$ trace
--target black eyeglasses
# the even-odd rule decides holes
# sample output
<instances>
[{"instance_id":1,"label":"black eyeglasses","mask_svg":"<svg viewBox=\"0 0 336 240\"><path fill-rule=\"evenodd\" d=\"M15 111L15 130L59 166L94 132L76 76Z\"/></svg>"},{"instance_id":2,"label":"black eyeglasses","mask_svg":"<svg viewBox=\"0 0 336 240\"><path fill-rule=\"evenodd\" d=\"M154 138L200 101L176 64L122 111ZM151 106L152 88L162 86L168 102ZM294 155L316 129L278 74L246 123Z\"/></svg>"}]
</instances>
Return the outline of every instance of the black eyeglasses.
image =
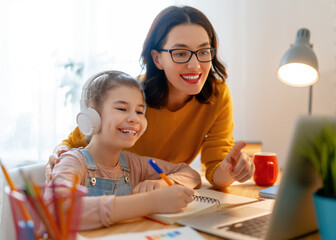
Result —
<instances>
[{"instance_id":1,"label":"black eyeglasses","mask_svg":"<svg viewBox=\"0 0 336 240\"><path fill-rule=\"evenodd\" d=\"M194 53L199 62L208 62L212 61L215 55L216 51L216 49L214 48L204 48L196 51L192 51L187 49L168 49L170 50L164 49L159 49L159 51L168 52L169 52L174 63L185 63L189 62Z\"/></svg>"}]
</instances>

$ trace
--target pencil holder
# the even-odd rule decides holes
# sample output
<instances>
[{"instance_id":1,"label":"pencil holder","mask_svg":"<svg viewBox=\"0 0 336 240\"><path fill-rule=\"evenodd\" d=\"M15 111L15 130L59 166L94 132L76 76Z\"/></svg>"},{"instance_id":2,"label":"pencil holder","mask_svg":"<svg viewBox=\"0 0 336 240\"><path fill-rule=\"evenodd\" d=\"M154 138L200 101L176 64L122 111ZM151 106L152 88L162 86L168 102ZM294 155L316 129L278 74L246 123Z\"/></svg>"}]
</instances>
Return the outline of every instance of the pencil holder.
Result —
<instances>
[{"instance_id":1,"label":"pencil holder","mask_svg":"<svg viewBox=\"0 0 336 240\"><path fill-rule=\"evenodd\" d=\"M81 197L87 194L87 187L78 185L74 187L62 185L45 185L36 187L35 190L40 193L31 195L27 193L27 189L20 189L17 191L11 191L10 188L6 187L5 191L9 196L14 224L16 232L17 240L43 240L47 239L60 240L75 240L78 230L80 222Z\"/></svg>"}]
</instances>

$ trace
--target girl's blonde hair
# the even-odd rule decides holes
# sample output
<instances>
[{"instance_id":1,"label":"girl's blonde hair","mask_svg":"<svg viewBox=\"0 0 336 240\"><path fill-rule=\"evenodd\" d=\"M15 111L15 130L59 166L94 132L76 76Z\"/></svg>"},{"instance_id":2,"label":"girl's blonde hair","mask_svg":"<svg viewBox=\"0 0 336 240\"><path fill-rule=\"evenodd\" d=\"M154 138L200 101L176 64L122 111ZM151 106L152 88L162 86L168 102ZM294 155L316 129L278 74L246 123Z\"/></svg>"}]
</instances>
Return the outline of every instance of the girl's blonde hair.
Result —
<instances>
[{"instance_id":1,"label":"girl's blonde hair","mask_svg":"<svg viewBox=\"0 0 336 240\"><path fill-rule=\"evenodd\" d=\"M105 71L97 74L91 77L86 84L88 86L84 86L83 95L84 103L87 108L94 108L100 115L101 111L102 105L106 97L108 91L115 88L122 86L126 86L133 87L137 89L141 92L143 97L144 105L145 107L145 97L142 83L129 75L125 73L120 71L111 70L109 71ZM88 145L93 137L91 136L85 136L85 139Z\"/></svg>"},{"instance_id":2,"label":"girl's blonde hair","mask_svg":"<svg viewBox=\"0 0 336 240\"><path fill-rule=\"evenodd\" d=\"M133 87L137 89L142 93L145 105L145 97L142 83L129 75L125 73L120 71L111 70L109 71L105 71L98 74L93 78L87 87L85 91L84 97L85 105L88 107L92 107L100 113L100 111L103 101L105 100L106 94L109 90L122 86L126 86Z\"/></svg>"}]
</instances>

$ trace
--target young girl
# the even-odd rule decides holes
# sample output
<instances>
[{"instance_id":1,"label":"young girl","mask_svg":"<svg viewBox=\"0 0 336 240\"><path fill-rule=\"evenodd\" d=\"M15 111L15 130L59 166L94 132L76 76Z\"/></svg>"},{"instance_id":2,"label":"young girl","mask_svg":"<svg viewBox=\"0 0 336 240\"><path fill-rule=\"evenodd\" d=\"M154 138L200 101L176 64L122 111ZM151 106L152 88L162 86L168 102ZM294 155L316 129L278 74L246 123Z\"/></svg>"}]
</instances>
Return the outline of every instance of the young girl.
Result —
<instances>
[{"instance_id":1,"label":"young girl","mask_svg":"<svg viewBox=\"0 0 336 240\"><path fill-rule=\"evenodd\" d=\"M254 166L252 160L244 153L240 151L246 144L242 142L235 144L232 132L234 128L233 115L233 106L230 90L225 82L227 75L225 67L219 60L216 53L217 49L217 39L215 31L210 22L204 14L195 8L186 6L171 6L161 11L153 22L145 40L141 56L146 73L143 77L147 106L146 117L149 123L149 127L141 139L129 150L140 155L151 156L171 162L178 163L183 162L190 164L199 153L206 168L206 179L216 187L225 188L235 181L243 182L251 178L254 172ZM84 136L77 128L55 150L56 154L50 157L50 169L56 160L59 150L82 146L86 146Z\"/></svg>"},{"instance_id":2,"label":"young girl","mask_svg":"<svg viewBox=\"0 0 336 240\"><path fill-rule=\"evenodd\" d=\"M165 181L161 180L159 176L148 163L149 157L141 157L133 153L122 151L122 149L132 147L146 129L147 123L145 116L145 107L143 91L140 83L125 73L117 71L107 71L98 74L91 78L83 89L81 113L77 116L77 122L82 130L92 135L88 145L84 148L73 149L60 155L61 160L53 169L52 178L56 184L70 183L76 174L80 175L80 184L88 187L88 196L83 197L80 229L89 229L112 225L116 222L127 219L157 213L169 213L178 211L192 201L193 189L201 183L199 174L184 163L176 164L154 159L175 185L169 187Z\"/></svg>"}]
</instances>

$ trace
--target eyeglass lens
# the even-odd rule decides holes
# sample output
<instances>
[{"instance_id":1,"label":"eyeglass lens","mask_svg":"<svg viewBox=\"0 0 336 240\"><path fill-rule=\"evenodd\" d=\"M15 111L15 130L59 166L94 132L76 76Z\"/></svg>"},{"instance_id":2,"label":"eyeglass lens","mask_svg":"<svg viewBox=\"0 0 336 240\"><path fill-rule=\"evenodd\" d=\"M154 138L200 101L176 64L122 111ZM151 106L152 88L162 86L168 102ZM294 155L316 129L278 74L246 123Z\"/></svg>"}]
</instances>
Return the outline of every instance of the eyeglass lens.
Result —
<instances>
[{"instance_id":1,"label":"eyeglass lens","mask_svg":"<svg viewBox=\"0 0 336 240\"><path fill-rule=\"evenodd\" d=\"M206 48L204 49L200 49L195 52L189 51L191 50L181 49L175 49L171 51L171 55L174 62L179 63L183 63L187 62L191 59L192 55L194 52L197 58L200 62L208 62L212 60L215 52L213 48Z\"/></svg>"}]
</instances>

